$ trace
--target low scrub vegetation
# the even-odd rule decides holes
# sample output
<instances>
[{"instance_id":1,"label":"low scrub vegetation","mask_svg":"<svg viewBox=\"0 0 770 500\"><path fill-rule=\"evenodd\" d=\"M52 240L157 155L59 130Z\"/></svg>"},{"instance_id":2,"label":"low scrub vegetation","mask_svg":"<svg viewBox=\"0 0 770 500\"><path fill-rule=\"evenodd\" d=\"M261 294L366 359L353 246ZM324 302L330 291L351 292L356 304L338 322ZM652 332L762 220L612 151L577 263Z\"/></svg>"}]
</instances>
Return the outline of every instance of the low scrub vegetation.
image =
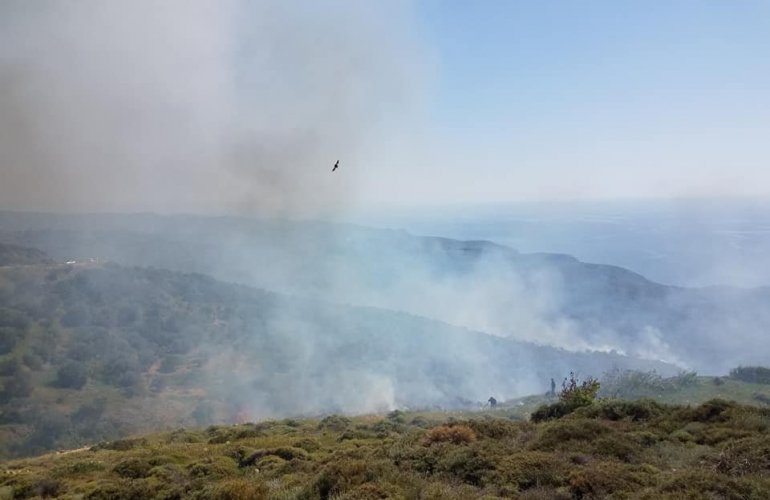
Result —
<instances>
[{"instance_id":1,"label":"low scrub vegetation","mask_svg":"<svg viewBox=\"0 0 770 500\"><path fill-rule=\"evenodd\" d=\"M537 423L510 419L500 410L472 416L448 413L392 413L384 417L327 417L322 420L286 420L172 432L104 443L89 449L5 462L0 467L0 498L192 498L295 499L424 498L428 499L503 498L545 499L594 498L711 498L764 499L770 497L770 410L719 400L696 406L671 406L648 401L599 400L573 409L568 415Z\"/></svg>"},{"instance_id":2,"label":"low scrub vegetation","mask_svg":"<svg viewBox=\"0 0 770 500\"><path fill-rule=\"evenodd\" d=\"M465 425L443 425L434 428L429 431L426 436L424 442L427 445L438 443L467 444L476 441L476 434L473 429Z\"/></svg>"},{"instance_id":3,"label":"low scrub vegetation","mask_svg":"<svg viewBox=\"0 0 770 500\"><path fill-rule=\"evenodd\" d=\"M770 368L755 366L748 366L746 367L739 367L735 368L730 371L730 377L739 380L746 382L760 384L770 384Z\"/></svg>"}]
</instances>

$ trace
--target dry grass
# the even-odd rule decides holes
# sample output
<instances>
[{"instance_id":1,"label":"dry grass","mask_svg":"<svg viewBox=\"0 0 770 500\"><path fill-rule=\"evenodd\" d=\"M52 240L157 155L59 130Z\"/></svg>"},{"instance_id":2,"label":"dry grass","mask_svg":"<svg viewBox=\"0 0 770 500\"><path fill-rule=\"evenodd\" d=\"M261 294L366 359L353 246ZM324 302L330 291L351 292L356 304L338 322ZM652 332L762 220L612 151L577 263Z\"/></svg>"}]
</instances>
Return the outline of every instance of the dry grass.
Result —
<instances>
[{"instance_id":1,"label":"dry grass","mask_svg":"<svg viewBox=\"0 0 770 500\"><path fill-rule=\"evenodd\" d=\"M466 425L444 425L431 429L426 435L423 442L426 446L436 443L469 444L476 441L477 436L473 429Z\"/></svg>"}]
</instances>

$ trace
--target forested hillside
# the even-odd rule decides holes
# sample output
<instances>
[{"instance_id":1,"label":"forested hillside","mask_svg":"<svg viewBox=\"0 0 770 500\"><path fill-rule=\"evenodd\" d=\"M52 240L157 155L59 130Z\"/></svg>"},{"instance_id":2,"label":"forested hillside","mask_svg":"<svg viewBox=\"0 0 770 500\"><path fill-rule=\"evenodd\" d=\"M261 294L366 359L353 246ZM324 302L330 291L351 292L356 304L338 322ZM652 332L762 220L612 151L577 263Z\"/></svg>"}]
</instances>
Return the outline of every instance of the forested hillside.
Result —
<instances>
[{"instance_id":1,"label":"forested hillside","mask_svg":"<svg viewBox=\"0 0 770 500\"><path fill-rule=\"evenodd\" d=\"M519 253L514 249L482 241L468 241L414 236L404 232L327 223L263 221L248 218L138 215L100 215L60 216L0 212L0 240L40 248L60 261L100 258L128 265L153 266L185 272L199 272L227 281L319 299L403 311L488 333L570 349L615 350L633 356L667 361L703 373L718 375L740 364L763 364L770 356L770 345L761 339L770 326L770 288L742 289L725 287L683 288L656 283L623 268L582 262L568 255Z\"/></svg>"},{"instance_id":2,"label":"forested hillside","mask_svg":"<svg viewBox=\"0 0 770 500\"><path fill-rule=\"evenodd\" d=\"M673 366L604 353L575 353L498 338L401 313L323 303L220 282L201 275L89 262L0 268L0 439L2 456L36 453L57 447L72 447L143 430L284 416L340 412L363 413L410 407L473 407L493 394L500 400L546 390L551 377L559 379L571 370L597 376L614 366L674 372Z\"/></svg>"}]
</instances>

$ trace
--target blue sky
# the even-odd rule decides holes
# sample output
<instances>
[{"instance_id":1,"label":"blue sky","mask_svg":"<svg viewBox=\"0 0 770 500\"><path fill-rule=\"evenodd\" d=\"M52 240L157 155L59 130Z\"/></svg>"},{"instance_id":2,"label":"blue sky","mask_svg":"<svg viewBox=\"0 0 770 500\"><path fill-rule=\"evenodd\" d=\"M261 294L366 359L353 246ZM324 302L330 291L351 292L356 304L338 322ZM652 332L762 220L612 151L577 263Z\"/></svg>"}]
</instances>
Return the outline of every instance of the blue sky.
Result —
<instances>
[{"instance_id":1,"label":"blue sky","mask_svg":"<svg viewBox=\"0 0 770 500\"><path fill-rule=\"evenodd\" d=\"M642 125L661 119L687 123L697 122L717 111L724 117L750 111L766 96L770 79L770 2L540 2L492 1L484 2L426 2L419 11L425 42L435 47L440 56L436 119L448 125L467 122L490 126L520 122L531 124L558 117L585 124L587 119L601 127L608 121Z\"/></svg>"},{"instance_id":2,"label":"blue sky","mask_svg":"<svg viewBox=\"0 0 770 500\"><path fill-rule=\"evenodd\" d=\"M435 141L422 164L408 166L446 177L435 190L416 186L406 197L464 200L503 200L554 198L601 198L667 196L761 196L770 194L770 57L770 2L746 1L580 1L493 1L473 2L432 0L417 3L417 31L431 69L425 134Z\"/></svg>"}]
</instances>

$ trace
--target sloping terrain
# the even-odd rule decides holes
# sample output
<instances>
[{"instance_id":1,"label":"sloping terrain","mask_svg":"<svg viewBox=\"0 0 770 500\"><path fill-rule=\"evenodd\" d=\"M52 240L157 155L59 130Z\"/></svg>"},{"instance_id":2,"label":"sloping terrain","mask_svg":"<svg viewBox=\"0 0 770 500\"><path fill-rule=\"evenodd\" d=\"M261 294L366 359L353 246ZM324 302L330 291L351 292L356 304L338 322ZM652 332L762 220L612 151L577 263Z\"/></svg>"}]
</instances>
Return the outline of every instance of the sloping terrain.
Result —
<instances>
[{"instance_id":1,"label":"sloping terrain","mask_svg":"<svg viewBox=\"0 0 770 500\"><path fill-rule=\"evenodd\" d=\"M770 411L717 400L695 407L663 406L647 401L633 403L615 400L595 403L560 419L537 423L513 419L507 410L489 411L472 417L393 412L384 417L371 416L351 418L332 416L316 420L285 420L169 432L104 443L89 448L0 464L0 494L15 498L44 497L71 498L209 498L302 499L420 498L433 499L500 498L544 499L601 498L676 499L716 498L758 500L770 496Z\"/></svg>"},{"instance_id":2,"label":"sloping terrain","mask_svg":"<svg viewBox=\"0 0 770 500\"><path fill-rule=\"evenodd\" d=\"M74 264L7 267L0 270L0 455L32 454L58 447L72 447L143 430L281 416L314 415L330 412L363 413L409 407L475 407L492 395L502 400L546 390L551 377L559 379L571 370L594 377L614 367L674 372L673 366L606 353L577 353L490 336L411 315L378 309L346 306L293 297L222 282L201 275L87 262Z\"/></svg>"},{"instance_id":3,"label":"sloping terrain","mask_svg":"<svg viewBox=\"0 0 770 500\"><path fill-rule=\"evenodd\" d=\"M36 249L20 246L0 243L0 267L7 266L32 265L39 264L51 264L54 262L43 252Z\"/></svg>"},{"instance_id":4,"label":"sloping terrain","mask_svg":"<svg viewBox=\"0 0 770 500\"><path fill-rule=\"evenodd\" d=\"M569 256L549 254L523 254L497 244L411 236L404 232L311 222L273 222L248 219L181 216L127 215L59 216L0 212L0 240L39 247L59 260L102 258L129 265L155 266L186 272L200 272L225 280L325 300L398 310L493 334L575 350L615 350L634 356L668 361L690 369L717 375L739 364L761 364L770 358L770 345L763 338L770 325L770 288L744 289L721 287L694 289L665 286L618 267L584 263Z\"/></svg>"}]
</instances>

